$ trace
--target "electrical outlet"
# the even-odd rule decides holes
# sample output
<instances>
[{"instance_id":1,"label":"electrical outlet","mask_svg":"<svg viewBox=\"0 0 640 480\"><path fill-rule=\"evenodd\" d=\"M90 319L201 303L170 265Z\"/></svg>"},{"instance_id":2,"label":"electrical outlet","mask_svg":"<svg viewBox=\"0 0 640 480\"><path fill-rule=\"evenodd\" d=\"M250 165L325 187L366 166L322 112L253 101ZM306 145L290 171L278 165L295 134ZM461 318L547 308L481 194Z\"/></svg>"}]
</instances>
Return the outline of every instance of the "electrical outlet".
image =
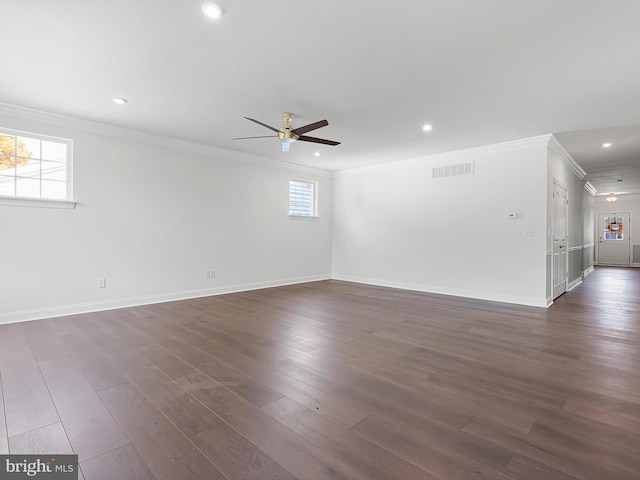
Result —
<instances>
[{"instance_id":1,"label":"electrical outlet","mask_svg":"<svg viewBox=\"0 0 640 480\"><path fill-rule=\"evenodd\" d=\"M208 279L213 278L215 278L216 274L215 270L205 270L204 273L204 278Z\"/></svg>"},{"instance_id":2,"label":"electrical outlet","mask_svg":"<svg viewBox=\"0 0 640 480\"><path fill-rule=\"evenodd\" d=\"M279 271L283 271L283 264L278 264L277 266L277 270Z\"/></svg>"},{"instance_id":3,"label":"electrical outlet","mask_svg":"<svg viewBox=\"0 0 640 480\"><path fill-rule=\"evenodd\" d=\"M98 280L98 288L106 288L106 278L101 278L99 279Z\"/></svg>"}]
</instances>

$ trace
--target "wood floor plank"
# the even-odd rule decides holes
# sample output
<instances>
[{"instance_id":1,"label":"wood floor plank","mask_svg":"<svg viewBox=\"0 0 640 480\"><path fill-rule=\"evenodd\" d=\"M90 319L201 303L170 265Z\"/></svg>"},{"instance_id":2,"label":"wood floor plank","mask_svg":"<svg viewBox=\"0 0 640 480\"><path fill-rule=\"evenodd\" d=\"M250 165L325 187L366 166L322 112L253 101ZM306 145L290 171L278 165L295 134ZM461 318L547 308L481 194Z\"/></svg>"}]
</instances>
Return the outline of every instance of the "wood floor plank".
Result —
<instances>
[{"instance_id":1,"label":"wood floor plank","mask_svg":"<svg viewBox=\"0 0 640 480\"><path fill-rule=\"evenodd\" d=\"M71 319L80 332L88 338L92 345L100 351L106 353L121 350L125 347L125 344L108 330L107 326L100 322L99 319L103 318L105 324L109 323L111 312L99 312L88 314L84 316L76 316Z\"/></svg>"},{"instance_id":2,"label":"wood floor plank","mask_svg":"<svg viewBox=\"0 0 640 480\"><path fill-rule=\"evenodd\" d=\"M80 466L86 480L156 480L156 478L151 472L134 447L130 443L115 449L81 463Z\"/></svg>"},{"instance_id":3,"label":"wood floor plank","mask_svg":"<svg viewBox=\"0 0 640 480\"><path fill-rule=\"evenodd\" d=\"M614 399L614 401L604 402L583 400L579 399L569 398L563 407L563 411L568 412L598 422L619 428L629 430L636 433L640 433L640 405L621 401Z\"/></svg>"},{"instance_id":4,"label":"wood floor plank","mask_svg":"<svg viewBox=\"0 0 640 480\"><path fill-rule=\"evenodd\" d=\"M257 338L253 333L249 333L245 331L235 331L221 328L211 324L204 333L197 332L200 336L205 335L212 339L219 344L226 345L260 361L270 363L284 359L276 353L275 347L281 346L278 342L267 337L261 338ZM184 325L192 331L198 326L197 322L193 321Z\"/></svg>"},{"instance_id":5,"label":"wood floor plank","mask_svg":"<svg viewBox=\"0 0 640 480\"><path fill-rule=\"evenodd\" d=\"M57 338L49 323L45 320L38 320L40 321L26 322L22 326L36 360L38 361L61 357L67 354L59 343Z\"/></svg>"},{"instance_id":6,"label":"wood floor plank","mask_svg":"<svg viewBox=\"0 0 640 480\"><path fill-rule=\"evenodd\" d=\"M436 477L359 436L351 430L347 430L294 401L285 397L262 408L262 410L310 441L366 474L370 479L391 480L419 479L428 480L435 480Z\"/></svg>"},{"instance_id":7,"label":"wood floor plank","mask_svg":"<svg viewBox=\"0 0 640 480\"><path fill-rule=\"evenodd\" d=\"M545 448L546 443L532 440L519 432L513 431L480 417L475 418L464 427L464 431L503 447L523 456L528 457L552 468L583 479L600 478L604 479L613 478L620 480L631 480L637 477L637 472L632 473L614 466L608 463L591 462L586 454L580 451L569 452L568 456L563 452L558 452L554 449Z\"/></svg>"},{"instance_id":8,"label":"wood floor plank","mask_svg":"<svg viewBox=\"0 0 640 480\"><path fill-rule=\"evenodd\" d=\"M311 443L237 395L202 373L196 373L176 380L186 389L223 419L230 426L300 480L346 480L351 479L368 480L365 474L345 464L324 451L320 451Z\"/></svg>"},{"instance_id":9,"label":"wood floor plank","mask_svg":"<svg viewBox=\"0 0 640 480\"><path fill-rule=\"evenodd\" d=\"M191 436L201 431L206 430L219 423L220 419L195 399L171 379L144 358L133 351L128 350L107 354L113 362L144 395L147 399L171 421L185 436Z\"/></svg>"},{"instance_id":10,"label":"wood floor plank","mask_svg":"<svg viewBox=\"0 0 640 480\"><path fill-rule=\"evenodd\" d=\"M164 348L155 344L151 344L137 347L136 351L150 362L165 375L171 378L175 378L187 375L197 371L195 367L187 363Z\"/></svg>"},{"instance_id":11,"label":"wood floor plank","mask_svg":"<svg viewBox=\"0 0 640 480\"><path fill-rule=\"evenodd\" d=\"M499 452L495 460L491 460L492 450L490 445L478 451L468 448L463 451L456 449L453 442L441 441L438 435L428 431L424 432L391 423L371 416L352 430L364 438L391 452L409 462L442 479L475 479L516 480L511 476L500 472L491 466L504 470L511 458L506 456L503 452ZM472 447L460 440L458 446ZM490 462L492 466L485 465Z\"/></svg>"},{"instance_id":12,"label":"wood floor plank","mask_svg":"<svg viewBox=\"0 0 640 480\"><path fill-rule=\"evenodd\" d=\"M402 353L408 354L412 348L404 352L396 352L380 349L360 340L355 342L332 346L330 351L345 355L351 356L364 362L370 363L372 365L390 369L396 372L412 376L419 379L423 379L427 378L434 373L435 369L424 362L407 362L402 357Z\"/></svg>"},{"instance_id":13,"label":"wood floor plank","mask_svg":"<svg viewBox=\"0 0 640 480\"><path fill-rule=\"evenodd\" d=\"M79 455L80 462L101 454L128 443L127 438L102 403L93 389L70 357L43 361L39 364L54 402L74 451Z\"/></svg>"},{"instance_id":14,"label":"wood floor plank","mask_svg":"<svg viewBox=\"0 0 640 480\"><path fill-rule=\"evenodd\" d=\"M433 418L440 422L456 426L461 429L473 416L473 412L460 409L452 409L445 403L438 403L407 388L395 387L347 368L338 368L331 362L308 355L303 361L316 368L312 368L287 359L272 366L278 370L313 386L321 390L335 395L339 398L348 399L357 405L364 411L386 417L395 418L399 416L425 416ZM401 402L404 406L403 411L398 411L396 402Z\"/></svg>"},{"instance_id":15,"label":"wood floor plank","mask_svg":"<svg viewBox=\"0 0 640 480\"><path fill-rule=\"evenodd\" d=\"M266 383L282 396L286 396L332 420L348 428L360 422L369 414L349 399L341 399L317 389L293 377L281 373L270 366L265 365L237 351L224 347L218 347L209 351L210 355L242 372L252 378Z\"/></svg>"},{"instance_id":16,"label":"wood floor plank","mask_svg":"<svg viewBox=\"0 0 640 480\"><path fill-rule=\"evenodd\" d=\"M223 474L230 478L240 478L244 480L297 480L291 474L280 465L224 422L220 422L216 426L190 437L193 442Z\"/></svg>"},{"instance_id":17,"label":"wood floor plank","mask_svg":"<svg viewBox=\"0 0 640 480\"><path fill-rule=\"evenodd\" d=\"M221 340L220 335L222 331L235 331L237 334L247 338L249 343L257 345L267 345L271 351L276 352L280 346L295 348L302 351L312 351L321 347L321 343L317 335L311 341L304 337L292 335L290 329L283 324L281 329L263 332L256 336L254 327L256 321L259 321L259 314L252 316L248 316L240 319L236 318L216 318L212 321L205 317L198 317L194 322L190 322L184 325L196 333L200 334L204 338L217 338ZM225 344L222 340L218 343Z\"/></svg>"},{"instance_id":18,"label":"wood floor plank","mask_svg":"<svg viewBox=\"0 0 640 480\"><path fill-rule=\"evenodd\" d=\"M50 327L52 332L57 336L58 335L80 333L78 329L72 320L76 316L64 316L60 317L57 317L46 319L46 321Z\"/></svg>"},{"instance_id":19,"label":"wood floor plank","mask_svg":"<svg viewBox=\"0 0 640 480\"><path fill-rule=\"evenodd\" d=\"M13 436L9 438L10 454L72 454L74 453L62 423L58 423L51 425Z\"/></svg>"},{"instance_id":20,"label":"wood floor plank","mask_svg":"<svg viewBox=\"0 0 640 480\"><path fill-rule=\"evenodd\" d=\"M187 361L212 378L216 381L230 389L242 397L259 407L265 405L282 397L282 395L262 383L256 381L233 368L200 351L192 349L189 345L179 340L172 340L163 344L168 350Z\"/></svg>"},{"instance_id":21,"label":"wood floor plank","mask_svg":"<svg viewBox=\"0 0 640 480\"><path fill-rule=\"evenodd\" d=\"M125 384L101 390L98 394L114 417L122 428L140 456L156 478L163 479L199 480L203 479L214 480L225 480L224 476L198 451L192 442L185 436L131 384Z\"/></svg>"},{"instance_id":22,"label":"wood floor plank","mask_svg":"<svg viewBox=\"0 0 640 480\"><path fill-rule=\"evenodd\" d=\"M432 382L425 382L416 389L416 390L434 400L448 405L462 411L472 412L510 428L526 433L529 431L536 421L536 417L528 410L524 410L515 408L507 402L498 402L494 399L472 394L460 389L450 389L444 388Z\"/></svg>"},{"instance_id":23,"label":"wood floor plank","mask_svg":"<svg viewBox=\"0 0 640 480\"><path fill-rule=\"evenodd\" d=\"M101 352L97 351L75 351L69 355L74 361L90 385L96 391L125 383L128 381L124 376L107 356ZM119 352L113 352L108 355L116 354Z\"/></svg>"},{"instance_id":24,"label":"wood floor plank","mask_svg":"<svg viewBox=\"0 0 640 480\"><path fill-rule=\"evenodd\" d=\"M530 431L523 437L533 444L544 445L565 457L569 458L577 452L600 464L609 465L616 471L625 470L631 473L640 473L640 458L634 448L629 448L629 445L611 442L605 432L599 437L589 435L583 430L573 429L561 424L554 424L537 422ZM632 437L628 437L628 441L633 441ZM638 441L637 435L635 441Z\"/></svg>"},{"instance_id":25,"label":"wood floor plank","mask_svg":"<svg viewBox=\"0 0 640 480\"><path fill-rule=\"evenodd\" d=\"M548 480L579 480L577 477L553 468L524 456L520 455L514 455L508 466L508 470L512 473L515 479L520 480L537 480L541 479Z\"/></svg>"},{"instance_id":26,"label":"wood floor plank","mask_svg":"<svg viewBox=\"0 0 640 480\"><path fill-rule=\"evenodd\" d=\"M12 436L59 422L60 420L40 370L24 334L20 324L4 325L0 337L0 374L2 382L7 435Z\"/></svg>"},{"instance_id":27,"label":"wood floor plank","mask_svg":"<svg viewBox=\"0 0 640 480\"><path fill-rule=\"evenodd\" d=\"M386 366L369 362L355 357L331 350L321 349L310 353L314 357L321 358L350 369L375 378L393 385L404 387L416 387L422 384L422 380L427 379L433 372L421 374L420 376L413 376L404 372L390 368ZM298 361L302 358L308 358L297 355L286 357L291 360Z\"/></svg>"}]
</instances>

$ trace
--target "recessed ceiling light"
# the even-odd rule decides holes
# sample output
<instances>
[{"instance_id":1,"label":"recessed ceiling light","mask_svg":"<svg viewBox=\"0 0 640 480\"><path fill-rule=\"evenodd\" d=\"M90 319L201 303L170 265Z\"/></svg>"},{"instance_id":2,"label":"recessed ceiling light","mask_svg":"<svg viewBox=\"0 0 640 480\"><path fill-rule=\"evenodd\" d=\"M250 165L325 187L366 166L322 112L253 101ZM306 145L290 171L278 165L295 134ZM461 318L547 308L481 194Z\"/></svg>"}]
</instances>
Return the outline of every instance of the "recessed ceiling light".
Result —
<instances>
[{"instance_id":1,"label":"recessed ceiling light","mask_svg":"<svg viewBox=\"0 0 640 480\"><path fill-rule=\"evenodd\" d=\"M602 146L604 148L610 148L612 145L612 143L606 142L607 143L603 143Z\"/></svg>"},{"instance_id":2,"label":"recessed ceiling light","mask_svg":"<svg viewBox=\"0 0 640 480\"><path fill-rule=\"evenodd\" d=\"M316 152L313 154L315 157L319 157L321 155L320 152Z\"/></svg>"},{"instance_id":3,"label":"recessed ceiling light","mask_svg":"<svg viewBox=\"0 0 640 480\"><path fill-rule=\"evenodd\" d=\"M123 105L129 102L128 101L126 98L116 97L112 99L114 103L118 104L119 105Z\"/></svg>"},{"instance_id":4,"label":"recessed ceiling light","mask_svg":"<svg viewBox=\"0 0 640 480\"><path fill-rule=\"evenodd\" d=\"M223 13L222 8L218 5L214 3L207 2L202 5L202 11L207 17L216 19L221 17Z\"/></svg>"},{"instance_id":5,"label":"recessed ceiling light","mask_svg":"<svg viewBox=\"0 0 640 480\"><path fill-rule=\"evenodd\" d=\"M428 124L424 124L422 128L423 131L428 132L432 130L432 125Z\"/></svg>"}]
</instances>

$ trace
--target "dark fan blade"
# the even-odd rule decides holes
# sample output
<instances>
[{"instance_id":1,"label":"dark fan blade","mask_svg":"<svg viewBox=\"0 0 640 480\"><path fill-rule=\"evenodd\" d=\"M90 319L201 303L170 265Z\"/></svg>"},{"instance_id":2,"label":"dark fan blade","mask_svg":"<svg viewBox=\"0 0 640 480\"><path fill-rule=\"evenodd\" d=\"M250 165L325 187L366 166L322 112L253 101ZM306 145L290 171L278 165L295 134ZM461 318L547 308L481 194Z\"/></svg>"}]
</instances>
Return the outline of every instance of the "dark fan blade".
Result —
<instances>
[{"instance_id":1,"label":"dark fan blade","mask_svg":"<svg viewBox=\"0 0 640 480\"><path fill-rule=\"evenodd\" d=\"M280 130L254 119L247 117L243 117L246 119L263 126L273 131L277 132Z\"/></svg>"},{"instance_id":2,"label":"dark fan blade","mask_svg":"<svg viewBox=\"0 0 640 480\"><path fill-rule=\"evenodd\" d=\"M261 136L243 137L233 138L232 140L250 139L261 138L274 138L278 136L276 135L271 135L267 136Z\"/></svg>"},{"instance_id":3,"label":"dark fan blade","mask_svg":"<svg viewBox=\"0 0 640 480\"><path fill-rule=\"evenodd\" d=\"M305 136L303 135L298 138L299 141L304 141L323 144L335 146L340 144L340 142L313 137Z\"/></svg>"},{"instance_id":4,"label":"dark fan blade","mask_svg":"<svg viewBox=\"0 0 640 480\"><path fill-rule=\"evenodd\" d=\"M328 121L326 120L322 120L305 126L299 127L291 131L294 133L298 135L302 135L308 132L328 125Z\"/></svg>"}]
</instances>

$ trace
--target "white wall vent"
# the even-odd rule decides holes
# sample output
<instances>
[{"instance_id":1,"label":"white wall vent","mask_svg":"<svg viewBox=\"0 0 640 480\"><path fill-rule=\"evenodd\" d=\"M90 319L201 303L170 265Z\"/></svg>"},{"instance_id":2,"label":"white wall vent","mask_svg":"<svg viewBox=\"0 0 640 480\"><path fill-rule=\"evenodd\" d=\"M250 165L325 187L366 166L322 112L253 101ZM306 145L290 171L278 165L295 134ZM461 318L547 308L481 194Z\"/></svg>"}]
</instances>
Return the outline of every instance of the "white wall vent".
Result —
<instances>
[{"instance_id":1,"label":"white wall vent","mask_svg":"<svg viewBox=\"0 0 640 480\"><path fill-rule=\"evenodd\" d=\"M475 173L474 162L468 163L456 164L434 167L432 169L432 178L435 179L454 176L471 175Z\"/></svg>"}]
</instances>

